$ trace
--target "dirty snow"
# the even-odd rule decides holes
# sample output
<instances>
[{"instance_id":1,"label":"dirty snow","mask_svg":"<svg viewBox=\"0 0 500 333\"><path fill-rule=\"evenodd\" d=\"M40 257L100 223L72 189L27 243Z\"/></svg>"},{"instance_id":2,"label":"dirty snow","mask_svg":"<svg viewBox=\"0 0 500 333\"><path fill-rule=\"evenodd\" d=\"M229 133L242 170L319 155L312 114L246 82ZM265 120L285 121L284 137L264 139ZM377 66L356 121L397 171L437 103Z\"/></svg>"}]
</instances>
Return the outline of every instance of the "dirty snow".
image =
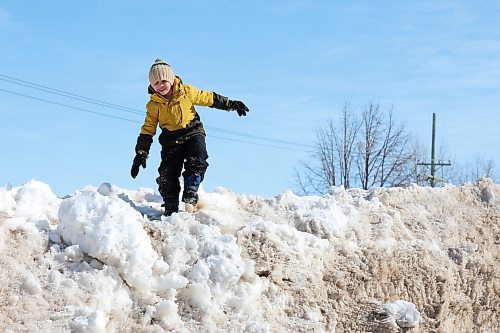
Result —
<instances>
[{"instance_id":1,"label":"dirty snow","mask_svg":"<svg viewBox=\"0 0 500 333\"><path fill-rule=\"evenodd\" d=\"M500 186L484 179L476 183L459 187L427 188L416 186L366 191L332 188L328 195L301 197L289 191L272 198L237 194L222 188L200 195L200 210L192 215L183 211L168 218L160 216L161 198L151 189L127 190L107 183L83 188L64 198L58 198L47 184L34 180L17 187L6 184L0 187L0 332L362 332L498 332L500 328L498 312L500 305Z\"/></svg>"}]
</instances>

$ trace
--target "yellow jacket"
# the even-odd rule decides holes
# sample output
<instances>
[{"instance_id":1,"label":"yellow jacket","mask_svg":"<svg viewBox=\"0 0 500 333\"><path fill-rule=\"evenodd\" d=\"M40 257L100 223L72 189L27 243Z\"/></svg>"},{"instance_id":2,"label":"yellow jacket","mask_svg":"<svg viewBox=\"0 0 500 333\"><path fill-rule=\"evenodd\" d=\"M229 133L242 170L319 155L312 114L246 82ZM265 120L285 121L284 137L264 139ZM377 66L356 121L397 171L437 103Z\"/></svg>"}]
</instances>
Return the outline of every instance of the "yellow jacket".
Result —
<instances>
[{"instance_id":1,"label":"yellow jacket","mask_svg":"<svg viewBox=\"0 0 500 333\"><path fill-rule=\"evenodd\" d=\"M149 101L146 106L147 111L145 121L141 128L141 134L154 136L158 125L163 129L167 129L169 131L173 131L185 128L195 118L196 114L195 105L204 106L212 106L214 102L213 92L200 90L190 85L182 83L179 77L176 77L172 88L173 92L172 97L168 99L156 93L152 94Z\"/></svg>"}]
</instances>

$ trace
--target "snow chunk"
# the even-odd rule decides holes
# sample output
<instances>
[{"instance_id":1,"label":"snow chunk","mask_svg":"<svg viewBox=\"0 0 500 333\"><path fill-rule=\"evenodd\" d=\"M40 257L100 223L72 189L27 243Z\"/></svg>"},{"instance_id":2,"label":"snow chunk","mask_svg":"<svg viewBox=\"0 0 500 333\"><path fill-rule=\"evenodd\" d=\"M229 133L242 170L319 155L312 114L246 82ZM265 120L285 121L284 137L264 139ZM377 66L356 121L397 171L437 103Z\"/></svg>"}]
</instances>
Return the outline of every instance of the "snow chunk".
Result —
<instances>
[{"instance_id":1,"label":"snow chunk","mask_svg":"<svg viewBox=\"0 0 500 333\"><path fill-rule=\"evenodd\" d=\"M106 315L101 311L96 311L89 315L90 316L84 317L76 318L71 326L73 332L90 333L96 333L105 332L106 325L107 319Z\"/></svg>"},{"instance_id":2,"label":"snow chunk","mask_svg":"<svg viewBox=\"0 0 500 333\"><path fill-rule=\"evenodd\" d=\"M384 308L389 316L388 320L402 328L411 328L417 326L420 317L420 313L416 309L415 305L413 303L402 300L398 300L391 303L385 304Z\"/></svg>"},{"instance_id":3,"label":"snow chunk","mask_svg":"<svg viewBox=\"0 0 500 333\"><path fill-rule=\"evenodd\" d=\"M164 300L155 305L155 310L152 317L157 320L161 321L169 328L173 328L177 322L178 324L181 320L177 313L177 304L173 301L168 301Z\"/></svg>"},{"instance_id":4,"label":"snow chunk","mask_svg":"<svg viewBox=\"0 0 500 333\"><path fill-rule=\"evenodd\" d=\"M83 254L79 247L79 245L68 246L64 251L66 261L74 262L78 262L82 261L83 257Z\"/></svg>"},{"instance_id":5,"label":"snow chunk","mask_svg":"<svg viewBox=\"0 0 500 333\"><path fill-rule=\"evenodd\" d=\"M300 253L300 255L305 257L309 256L316 257L326 249L330 243L328 240L315 237L315 236L305 232L299 231L295 228L287 225L277 224L264 220L259 219L247 224L248 225L239 232L244 233L251 233L255 232L262 233L264 237L273 242L277 248L286 253Z\"/></svg>"},{"instance_id":6,"label":"snow chunk","mask_svg":"<svg viewBox=\"0 0 500 333\"><path fill-rule=\"evenodd\" d=\"M16 204L16 202L12 194L12 186L9 184L0 187L0 212L2 212L6 215L8 216L12 216L15 210Z\"/></svg>"},{"instance_id":7,"label":"snow chunk","mask_svg":"<svg viewBox=\"0 0 500 333\"><path fill-rule=\"evenodd\" d=\"M327 234L337 234L341 232L351 225L356 223L359 219L357 212L351 205L344 204L340 204L333 195L300 197L288 190L276 198L277 203L294 211L296 220L295 225L298 230L311 233L319 237L323 237Z\"/></svg>"},{"instance_id":8,"label":"snow chunk","mask_svg":"<svg viewBox=\"0 0 500 333\"><path fill-rule=\"evenodd\" d=\"M97 192L104 196L111 196L113 193L113 186L109 183L103 183L98 187Z\"/></svg>"},{"instance_id":9,"label":"snow chunk","mask_svg":"<svg viewBox=\"0 0 500 333\"><path fill-rule=\"evenodd\" d=\"M114 266L131 287L147 291L151 289L151 278L154 265L158 258L157 253L153 250L150 239L141 224L142 218L140 214L121 199L104 196L94 191L86 191L66 199L60 204L59 215L60 223L57 229L58 234L68 243L78 245L80 250L96 258L109 265ZM74 247L66 256L72 259L78 258L79 255Z\"/></svg>"},{"instance_id":10,"label":"snow chunk","mask_svg":"<svg viewBox=\"0 0 500 333\"><path fill-rule=\"evenodd\" d=\"M39 181L33 180L18 188L13 189L14 199L16 203L16 207L15 216L24 217L31 221L45 220L54 221L57 219L57 213L59 205L61 201L52 191L49 185Z\"/></svg>"},{"instance_id":11,"label":"snow chunk","mask_svg":"<svg viewBox=\"0 0 500 333\"><path fill-rule=\"evenodd\" d=\"M42 290L42 289L38 280L32 273L28 273L23 279L22 283L21 288L30 294L33 295L39 294Z\"/></svg>"}]
</instances>

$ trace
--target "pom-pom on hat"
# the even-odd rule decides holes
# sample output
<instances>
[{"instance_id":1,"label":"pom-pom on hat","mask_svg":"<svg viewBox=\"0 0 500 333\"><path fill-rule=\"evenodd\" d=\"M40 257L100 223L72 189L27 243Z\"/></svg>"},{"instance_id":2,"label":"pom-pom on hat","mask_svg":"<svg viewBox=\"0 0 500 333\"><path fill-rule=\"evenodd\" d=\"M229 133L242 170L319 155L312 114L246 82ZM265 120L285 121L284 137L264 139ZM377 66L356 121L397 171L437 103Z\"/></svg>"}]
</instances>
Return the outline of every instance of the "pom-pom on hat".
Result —
<instances>
[{"instance_id":1,"label":"pom-pom on hat","mask_svg":"<svg viewBox=\"0 0 500 333\"><path fill-rule=\"evenodd\" d=\"M149 73L149 81L151 85L159 81L165 80L171 84L172 86L174 82L174 74L171 68L166 62L159 58L157 58L154 63L151 67Z\"/></svg>"}]
</instances>

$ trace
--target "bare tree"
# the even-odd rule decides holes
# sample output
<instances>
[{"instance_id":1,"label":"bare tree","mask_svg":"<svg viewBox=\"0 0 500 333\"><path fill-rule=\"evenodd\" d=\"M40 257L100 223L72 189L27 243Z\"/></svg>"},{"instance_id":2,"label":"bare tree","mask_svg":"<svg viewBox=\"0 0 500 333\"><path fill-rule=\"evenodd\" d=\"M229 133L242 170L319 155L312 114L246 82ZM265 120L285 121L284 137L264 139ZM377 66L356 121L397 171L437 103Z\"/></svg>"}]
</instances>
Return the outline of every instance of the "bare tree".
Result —
<instances>
[{"instance_id":1,"label":"bare tree","mask_svg":"<svg viewBox=\"0 0 500 333\"><path fill-rule=\"evenodd\" d=\"M480 156L476 156L475 159L470 167L471 171L470 172L472 175L472 181L476 181L484 177L490 178L494 178L494 172L495 164L493 160L491 159L484 159L484 158Z\"/></svg>"},{"instance_id":2,"label":"bare tree","mask_svg":"<svg viewBox=\"0 0 500 333\"><path fill-rule=\"evenodd\" d=\"M354 114L346 102L342 111L342 115L338 126L330 119L326 125L320 127L317 131L315 147L312 157L313 163L301 162L302 172L296 170L296 178L299 189L303 194L320 193L326 193L330 187L343 185L345 188L349 188L352 177L351 173L352 165L354 158L354 147L359 127Z\"/></svg>"},{"instance_id":3,"label":"bare tree","mask_svg":"<svg viewBox=\"0 0 500 333\"><path fill-rule=\"evenodd\" d=\"M379 154L380 162L374 178L378 178L378 187L390 186L391 187L407 185L413 180L413 172L414 156L415 152L409 142L409 137L406 133L405 126L401 123L396 123L391 109L385 121L385 127L384 136L381 147L381 153Z\"/></svg>"},{"instance_id":4,"label":"bare tree","mask_svg":"<svg viewBox=\"0 0 500 333\"><path fill-rule=\"evenodd\" d=\"M361 131L362 135L358 142L358 152L356 162L358 173L362 188L366 189L372 186L375 179L372 181L370 176L374 174L377 167L376 163L378 158L377 154L381 153L380 149L376 152L376 146L381 140L382 121L378 105L374 105L370 103L367 109L362 113L362 129Z\"/></svg>"},{"instance_id":5,"label":"bare tree","mask_svg":"<svg viewBox=\"0 0 500 333\"><path fill-rule=\"evenodd\" d=\"M343 109L340 130L340 136L335 130L332 120L330 123L331 139L333 139L336 152L338 157L341 181L341 185L345 188L350 188L351 173L352 165L354 161L354 149L357 136L360 129L360 125L357 120L349 105L345 104Z\"/></svg>"},{"instance_id":6,"label":"bare tree","mask_svg":"<svg viewBox=\"0 0 500 333\"><path fill-rule=\"evenodd\" d=\"M480 156L475 156L473 162L458 163L460 162L453 162L451 168L449 168L445 174L445 179L450 183L456 185L462 185L468 182L475 182L484 177L490 178L495 181L498 181L497 176L495 172L495 162L491 159L486 159Z\"/></svg>"},{"instance_id":7,"label":"bare tree","mask_svg":"<svg viewBox=\"0 0 500 333\"><path fill-rule=\"evenodd\" d=\"M492 160L494 159L489 159L485 161L483 168L483 177L487 177L495 180L496 176L494 173L495 167L495 162Z\"/></svg>"},{"instance_id":8,"label":"bare tree","mask_svg":"<svg viewBox=\"0 0 500 333\"><path fill-rule=\"evenodd\" d=\"M359 120L348 104L344 105L338 125L332 120L317 130L317 140L313 160L316 164L302 163L302 174L298 171L296 175L300 191L305 194L314 193L326 193L331 186L341 186L348 188L355 186L360 186L365 189L375 186L401 186L409 183L415 171L413 153L408 141L404 126L396 123L391 111L387 117L380 111L380 106L370 103Z\"/></svg>"},{"instance_id":9,"label":"bare tree","mask_svg":"<svg viewBox=\"0 0 500 333\"><path fill-rule=\"evenodd\" d=\"M358 153L356 162L360 184L363 189L367 189L376 186L382 187L387 186L400 186L409 184L413 178L414 151L411 146L403 124L397 124L394 119L392 109L388 112L387 116L381 112L379 104L370 103L362 114L362 129L358 144Z\"/></svg>"},{"instance_id":10,"label":"bare tree","mask_svg":"<svg viewBox=\"0 0 500 333\"><path fill-rule=\"evenodd\" d=\"M316 136L316 141L314 150L312 154L312 158L313 164L301 161L302 172L296 170L296 178L300 192L307 195L314 193L323 193L327 192L329 187L336 186L337 178L336 174L337 170L337 156L333 138L332 137L333 133L332 122L329 122L326 126L318 129Z\"/></svg>"}]
</instances>

